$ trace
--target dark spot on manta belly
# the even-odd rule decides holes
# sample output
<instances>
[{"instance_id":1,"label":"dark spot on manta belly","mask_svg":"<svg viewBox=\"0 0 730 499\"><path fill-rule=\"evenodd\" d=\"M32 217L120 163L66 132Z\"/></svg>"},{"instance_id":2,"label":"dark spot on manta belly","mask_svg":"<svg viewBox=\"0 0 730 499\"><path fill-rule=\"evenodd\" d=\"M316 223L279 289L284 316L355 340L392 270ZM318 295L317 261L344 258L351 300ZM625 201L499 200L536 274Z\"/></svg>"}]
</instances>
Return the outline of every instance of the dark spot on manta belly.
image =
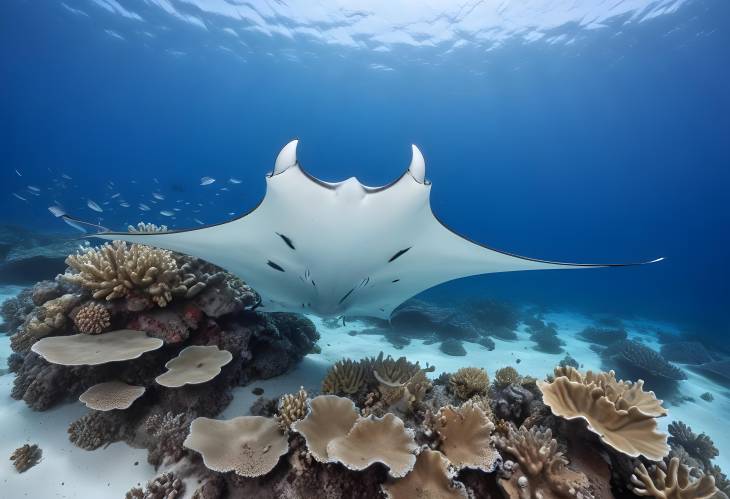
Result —
<instances>
[{"instance_id":1,"label":"dark spot on manta belly","mask_svg":"<svg viewBox=\"0 0 730 499\"><path fill-rule=\"evenodd\" d=\"M396 283L400 281L400 279L398 278L393 280L392 279L392 283Z\"/></svg>"},{"instance_id":2,"label":"dark spot on manta belly","mask_svg":"<svg viewBox=\"0 0 730 499\"><path fill-rule=\"evenodd\" d=\"M393 255L388 261L388 263L392 262L404 254L412 248L410 247L400 250Z\"/></svg>"},{"instance_id":3,"label":"dark spot on manta belly","mask_svg":"<svg viewBox=\"0 0 730 499\"><path fill-rule=\"evenodd\" d=\"M281 272L285 272L284 268L274 262L273 263L270 259L268 262L267 260L267 265L274 269L279 271Z\"/></svg>"},{"instance_id":4,"label":"dark spot on manta belly","mask_svg":"<svg viewBox=\"0 0 730 499\"><path fill-rule=\"evenodd\" d=\"M292 250L296 250L292 240L287 236L283 234L277 232L276 234L285 242L287 246L289 246Z\"/></svg>"}]
</instances>

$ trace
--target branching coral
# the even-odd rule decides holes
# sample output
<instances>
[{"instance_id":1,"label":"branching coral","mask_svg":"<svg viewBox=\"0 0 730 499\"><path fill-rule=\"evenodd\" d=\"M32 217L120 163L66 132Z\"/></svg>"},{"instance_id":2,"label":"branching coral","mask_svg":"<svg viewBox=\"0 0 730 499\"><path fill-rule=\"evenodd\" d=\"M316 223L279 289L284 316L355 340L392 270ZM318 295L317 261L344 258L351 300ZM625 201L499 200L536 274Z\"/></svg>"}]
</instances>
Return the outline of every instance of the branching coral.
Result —
<instances>
[{"instance_id":1,"label":"branching coral","mask_svg":"<svg viewBox=\"0 0 730 499\"><path fill-rule=\"evenodd\" d=\"M506 481L499 484L504 488L513 492L509 497L518 497L522 499L539 499L589 497L584 491L588 485L586 477L580 473L574 472L567 467L568 461L558 449L557 441L552 438L552 433L549 429L542 431L534 427L528 430L522 426L518 431L514 426L510 426L506 436L497 437L495 441L500 450L514 457L519 463L518 470Z\"/></svg>"},{"instance_id":2,"label":"branching coral","mask_svg":"<svg viewBox=\"0 0 730 499\"><path fill-rule=\"evenodd\" d=\"M461 368L449 377L449 386L458 399L462 400L467 400L474 396L479 395L483 396L487 394L489 383L488 375L484 369L472 367Z\"/></svg>"},{"instance_id":3,"label":"branching coral","mask_svg":"<svg viewBox=\"0 0 730 499\"><path fill-rule=\"evenodd\" d=\"M65 262L76 272L63 274L62 279L91 290L94 298L110 300L126 297L134 293L142 294L161 307L166 306L173 299L173 295L185 295L189 288L183 283L180 271L171 251L135 244L129 245L122 241L114 241L97 248L92 248L68 257Z\"/></svg>"},{"instance_id":4,"label":"branching coral","mask_svg":"<svg viewBox=\"0 0 730 499\"><path fill-rule=\"evenodd\" d=\"M110 313L104 305L96 303L89 303L80 308L75 314L73 318L74 323L78 331L85 334L100 334L110 326Z\"/></svg>"},{"instance_id":5,"label":"branching coral","mask_svg":"<svg viewBox=\"0 0 730 499\"><path fill-rule=\"evenodd\" d=\"M710 437L703 433L696 435L689 426L680 421L676 421L669 424L668 429L669 434L668 443L674 448L680 446L693 458L698 460L706 465L714 458L718 456L719 452Z\"/></svg>"},{"instance_id":6,"label":"branching coral","mask_svg":"<svg viewBox=\"0 0 730 499\"><path fill-rule=\"evenodd\" d=\"M714 496L718 491L715 485L715 481L712 475L703 475L698 479L694 480L690 479L690 470L679 462L679 458L672 458L666 467L663 462L653 470L653 477L642 462L635 469L631 479L635 495L652 497L659 499L707 499Z\"/></svg>"},{"instance_id":7,"label":"branching coral","mask_svg":"<svg viewBox=\"0 0 730 499\"><path fill-rule=\"evenodd\" d=\"M165 225L158 225L151 223L139 222L136 226L128 225L128 232L135 233L150 233L167 232L169 228Z\"/></svg>"},{"instance_id":8,"label":"branching coral","mask_svg":"<svg viewBox=\"0 0 730 499\"><path fill-rule=\"evenodd\" d=\"M42 459L42 451L37 444L26 444L15 450L10 457L10 459L18 472L22 473L34 466Z\"/></svg>"},{"instance_id":9,"label":"branching coral","mask_svg":"<svg viewBox=\"0 0 730 499\"><path fill-rule=\"evenodd\" d=\"M418 362L414 363L410 362L404 357L400 357L394 360L390 355L384 358L382 351L378 357L369 361L375 377L379 382L390 386L401 385L405 383L416 375L419 371L431 372L435 369L434 366L428 366L424 369L421 368Z\"/></svg>"},{"instance_id":10,"label":"branching coral","mask_svg":"<svg viewBox=\"0 0 730 499\"><path fill-rule=\"evenodd\" d=\"M498 369L495 374L495 386L498 388L504 388L510 385L515 383L519 383L521 378L518 372L514 367L510 366L506 366L506 367Z\"/></svg>"},{"instance_id":11,"label":"branching coral","mask_svg":"<svg viewBox=\"0 0 730 499\"><path fill-rule=\"evenodd\" d=\"M366 387L370 366L368 360L358 361L354 361L350 359L344 359L337 362L330 368L322 382L321 391L325 394L331 394L336 395L340 394L353 395Z\"/></svg>"},{"instance_id":12,"label":"branching coral","mask_svg":"<svg viewBox=\"0 0 730 499\"><path fill-rule=\"evenodd\" d=\"M582 419L586 421L590 430L598 435L604 443L619 451L632 457L643 455L649 459L659 460L668 454L669 448L666 442L666 436L657 431L656 417L667 415L666 411L661 405L652 392L643 392L643 382L639 381L632 384L622 381L617 381L613 372L595 374L590 371L583 375L571 367L562 368L558 367L555 371L555 379L551 382L540 382L538 385L543 395L543 400L551 409L553 413L566 419Z\"/></svg>"},{"instance_id":13,"label":"branching coral","mask_svg":"<svg viewBox=\"0 0 730 499\"><path fill-rule=\"evenodd\" d=\"M493 471L500 457L491 444L491 435L494 429L494 425L479 406L468 401L457 408L450 406L442 407L433 419L433 429L439 439L438 447L457 469L468 468L478 469L487 472Z\"/></svg>"},{"instance_id":14,"label":"branching coral","mask_svg":"<svg viewBox=\"0 0 730 499\"><path fill-rule=\"evenodd\" d=\"M278 413L276 417L277 421L282 429L288 431L293 423L304 418L308 411L308 395L305 389L301 386L300 389L296 394L285 394L280 398L278 406Z\"/></svg>"}]
</instances>

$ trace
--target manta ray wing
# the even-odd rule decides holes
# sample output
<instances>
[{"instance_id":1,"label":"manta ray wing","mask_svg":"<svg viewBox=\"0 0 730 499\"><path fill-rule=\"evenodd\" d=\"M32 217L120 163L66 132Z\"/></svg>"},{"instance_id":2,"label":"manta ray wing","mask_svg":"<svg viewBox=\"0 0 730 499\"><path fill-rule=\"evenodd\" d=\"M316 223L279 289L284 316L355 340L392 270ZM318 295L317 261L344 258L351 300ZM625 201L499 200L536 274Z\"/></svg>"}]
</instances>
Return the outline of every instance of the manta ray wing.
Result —
<instances>
[{"instance_id":1,"label":"manta ray wing","mask_svg":"<svg viewBox=\"0 0 730 499\"><path fill-rule=\"evenodd\" d=\"M500 272L612 266L616 264L577 264L553 262L522 257L498 251L473 242L453 232L436 218L430 207L430 184L425 181L425 164L419 150L413 145L413 159L409 168L400 178L388 186L373 188L361 185L354 177L340 183L326 183L307 174L296 161L296 141L292 141L279 153L273 173L267 177L266 195L260 204L248 214L224 223L194 229L156 233L100 232L96 237L146 244L198 257L221 267L243 279L261 294L263 310L313 313L322 316L359 315L387 318L398 305L422 291L446 281L473 275Z\"/></svg>"}]
</instances>

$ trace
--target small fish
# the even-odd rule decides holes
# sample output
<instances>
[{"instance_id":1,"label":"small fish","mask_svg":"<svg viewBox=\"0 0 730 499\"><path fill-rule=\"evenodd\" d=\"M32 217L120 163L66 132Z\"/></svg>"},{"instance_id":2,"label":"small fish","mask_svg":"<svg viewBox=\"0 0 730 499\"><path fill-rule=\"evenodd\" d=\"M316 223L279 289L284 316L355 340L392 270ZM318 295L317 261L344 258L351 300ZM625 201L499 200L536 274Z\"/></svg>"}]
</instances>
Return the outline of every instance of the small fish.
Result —
<instances>
[{"instance_id":1,"label":"small fish","mask_svg":"<svg viewBox=\"0 0 730 499\"><path fill-rule=\"evenodd\" d=\"M60 175L62 176L61 177L67 180L72 180L72 177L64 173Z\"/></svg>"},{"instance_id":2,"label":"small fish","mask_svg":"<svg viewBox=\"0 0 730 499\"><path fill-rule=\"evenodd\" d=\"M224 191L228 191L231 190L227 187L223 187L219 190Z\"/></svg>"},{"instance_id":3,"label":"small fish","mask_svg":"<svg viewBox=\"0 0 730 499\"><path fill-rule=\"evenodd\" d=\"M41 189L37 187L32 185L28 185L27 187L29 190L37 193L41 191Z\"/></svg>"},{"instance_id":4,"label":"small fish","mask_svg":"<svg viewBox=\"0 0 730 499\"><path fill-rule=\"evenodd\" d=\"M206 186L211 184L215 182L215 180L214 178L205 176L200 179L200 185L202 186Z\"/></svg>"},{"instance_id":5,"label":"small fish","mask_svg":"<svg viewBox=\"0 0 730 499\"><path fill-rule=\"evenodd\" d=\"M130 205L128 202L121 202L118 204L122 207L123 207L127 208L131 206Z\"/></svg>"},{"instance_id":6,"label":"small fish","mask_svg":"<svg viewBox=\"0 0 730 499\"><path fill-rule=\"evenodd\" d=\"M27 202L28 200L22 196L16 193L12 193L13 196L20 200L25 201Z\"/></svg>"},{"instance_id":7,"label":"small fish","mask_svg":"<svg viewBox=\"0 0 730 499\"><path fill-rule=\"evenodd\" d=\"M182 211L180 210L182 209L175 207L177 208L173 208L173 211L178 212Z\"/></svg>"},{"instance_id":8,"label":"small fish","mask_svg":"<svg viewBox=\"0 0 730 499\"><path fill-rule=\"evenodd\" d=\"M100 213L104 211L97 203L90 199L88 199L87 202L87 206L92 210Z\"/></svg>"},{"instance_id":9,"label":"small fish","mask_svg":"<svg viewBox=\"0 0 730 499\"><path fill-rule=\"evenodd\" d=\"M147 205L143 203L139 203L139 209L143 211L149 211L150 209L151 208Z\"/></svg>"},{"instance_id":10,"label":"small fish","mask_svg":"<svg viewBox=\"0 0 730 499\"><path fill-rule=\"evenodd\" d=\"M33 191L29 189L25 192L34 196L39 197L41 194L39 192Z\"/></svg>"},{"instance_id":11,"label":"small fish","mask_svg":"<svg viewBox=\"0 0 730 499\"><path fill-rule=\"evenodd\" d=\"M203 224L205 223L197 218L193 218L193 220L197 223L201 225L205 225Z\"/></svg>"},{"instance_id":12,"label":"small fish","mask_svg":"<svg viewBox=\"0 0 730 499\"><path fill-rule=\"evenodd\" d=\"M19 176L22 177L22 176L21 172L17 169L15 169L15 173Z\"/></svg>"},{"instance_id":13,"label":"small fish","mask_svg":"<svg viewBox=\"0 0 730 499\"><path fill-rule=\"evenodd\" d=\"M111 199L114 199L120 196L121 194L122 193L117 193L113 195L112 194Z\"/></svg>"},{"instance_id":14,"label":"small fish","mask_svg":"<svg viewBox=\"0 0 730 499\"><path fill-rule=\"evenodd\" d=\"M234 216L235 214L235 212L229 212L228 215L230 216Z\"/></svg>"},{"instance_id":15,"label":"small fish","mask_svg":"<svg viewBox=\"0 0 730 499\"><path fill-rule=\"evenodd\" d=\"M155 199L160 200L164 200L165 198L166 197L159 193L152 193L152 195Z\"/></svg>"},{"instance_id":16,"label":"small fish","mask_svg":"<svg viewBox=\"0 0 730 499\"><path fill-rule=\"evenodd\" d=\"M159 180L155 177L154 176L153 180L155 184L159 184Z\"/></svg>"},{"instance_id":17,"label":"small fish","mask_svg":"<svg viewBox=\"0 0 730 499\"><path fill-rule=\"evenodd\" d=\"M159 212L161 215L170 217L175 215L175 213L171 211L167 210L163 210Z\"/></svg>"},{"instance_id":18,"label":"small fish","mask_svg":"<svg viewBox=\"0 0 730 499\"><path fill-rule=\"evenodd\" d=\"M241 184L242 182L242 180L235 178L230 178L229 181L232 184Z\"/></svg>"}]
</instances>

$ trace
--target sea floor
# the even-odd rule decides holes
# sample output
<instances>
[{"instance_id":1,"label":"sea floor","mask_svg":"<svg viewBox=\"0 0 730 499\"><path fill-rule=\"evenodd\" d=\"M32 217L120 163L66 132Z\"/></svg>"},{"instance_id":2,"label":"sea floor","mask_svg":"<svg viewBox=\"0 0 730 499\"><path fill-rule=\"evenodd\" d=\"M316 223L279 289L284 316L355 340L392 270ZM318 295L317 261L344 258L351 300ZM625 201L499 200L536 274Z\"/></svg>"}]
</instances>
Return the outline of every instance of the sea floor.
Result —
<instances>
[{"instance_id":1,"label":"sea floor","mask_svg":"<svg viewBox=\"0 0 730 499\"><path fill-rule=\"evenodd\" d=\"M0 496L11 498L29 497L34 498L121 498L131 487L143 484L158 474L146 461L146 450L132 448L120 442L92 452L77 448L68 440L66 430L69 424L87 411L82 403L69 403L45 412L31 411L25 404L10 397L13 374L3 374L0 378ZM265 397L274 398L283 393L295 392L301 386L311 392L318 392L321 379L331 364L344 357L355 359L376 355L380 352L435 366L432 377L466 366L484 367L493 378L496 369L509 365L515 366L521 374L542 378L566 355L536 352L527 332L520 330L516 341L505 341L495 338L496 349L490 351L477 343L464 343L468 355L459 357L443 354L437 344L426 344L419 340L413 340L405 347L397 349L382 336L358 333L370 326L355 321L334 326L315 317L310 317L320 333L321 353L308 355L294 370L284 375L235 389L233 401L219 417L228 418L248 414L251 406L258 397L251 392L255 388L263 388ZM692 399L677 405L668 404L669 415L659 421L663 431L671 421L680 420L690 425L696 433L706 432L721 452L715 463L725 470L730 470L730 432L725 431L726 419L722 416L730 413L730 392L725 388L687 369L688 380L680 382L679 391L683 396ZM556 323L566 351L582 365L582 369L601 369L601 358L590 348L590 343L579 340L575 335L594 321L578 313L547 313L545 319ZM43 451L43 459L39 464L22 474L17 473L8 458L14 449L26 443L37 443ZM659 326L665 330L672 329L669 325L636 320L625 322L630 338L641 338L649 347L658 348L656 338L648 332ZM2 335L0 339L0 368L10 353L9 337ZM0 302L18 292L21 288L0 286ZM707 391L714 394L714 401L708 403L699 396Z\"/></svg>"}]
</instances>

